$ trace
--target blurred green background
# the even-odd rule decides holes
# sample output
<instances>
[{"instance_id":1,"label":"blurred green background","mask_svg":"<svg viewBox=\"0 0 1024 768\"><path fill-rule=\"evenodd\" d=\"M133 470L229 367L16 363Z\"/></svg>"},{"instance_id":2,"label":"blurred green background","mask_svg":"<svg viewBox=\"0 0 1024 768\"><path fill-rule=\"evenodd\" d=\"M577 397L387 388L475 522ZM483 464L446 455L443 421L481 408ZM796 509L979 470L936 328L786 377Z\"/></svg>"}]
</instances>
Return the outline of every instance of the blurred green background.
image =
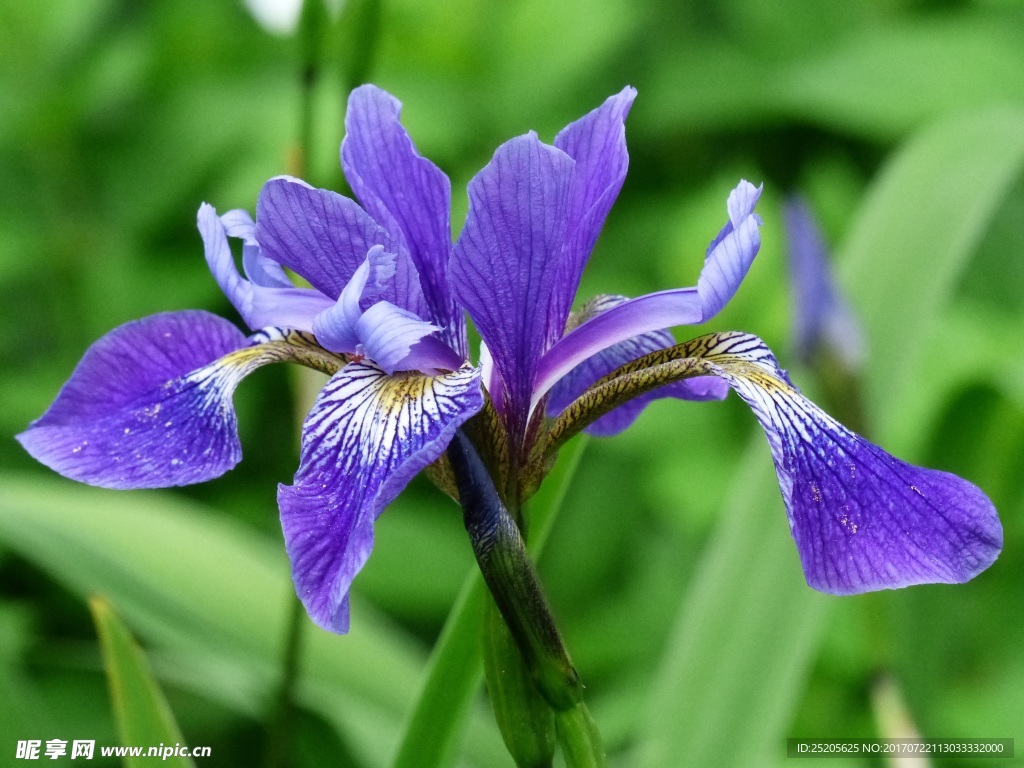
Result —
<instances>
[{"instance_id":1,"label":"blurred green background","mask_svg":"<svg viewBox=\"0 0 1024 768\"><path fill-rule=\"evenodd\" d=\"M737 297L708 329L743 329L765 337L807 393L821 393L814 374L793 361L781 201L791 191L806 195L834 248L839 278L867 331L867 422L873 438L907 460L956 472L986 489L1000 510L1006 536L1005 552L990 570L965 586L931 586L843 599L817 595L803 584L764 440L744 404L658 402L622 437L588 441L539 568L616 766L778 765L786 760L786 737L865 737L906 734L909 722L928 737L1013 737L1024 752L1024 322L1024 5L1014 0L774 0L597 1L348 0L323 32L305 177L315 185L344 190L337 159L346 91L368 78L405 102L404 120L420 149L452 178L456 234L466 210L465 185L502 140L534 128L544 139L628 83L640 91L627 127L631 172L591 260L581 293L638 293L695 283L707 243L725 220L725 197L741 177L764 185L762 251ZM12 764L17 739L83 738L119 744L87 596L104 593L140 640L188 742L214 749L199 765L258 766L272 716L291 590L274 500L277 482L289 482L297 461L297 433L309 382L283 369L264 369L237 394L245 459L233 473L203 486L163 492L111 493L78 486L35 464L12 439L50 403L88 344L117 324L160 311L201 307L237 319L207 272L194 222L199 202L251 209L264 180L295 169L303 100L303 36L264 30L241 1L136 3L129 0L0 1L0 765ZM421 682L427 655L473 562L457 507L420 477L380 520L374 556L356 582L351 636L337 638L307 626L289 765L389 766ZM509 765L481 692L450 761L467 766ZM845 765L884 765L861 757Z\"/></svg>"}]
</instances>

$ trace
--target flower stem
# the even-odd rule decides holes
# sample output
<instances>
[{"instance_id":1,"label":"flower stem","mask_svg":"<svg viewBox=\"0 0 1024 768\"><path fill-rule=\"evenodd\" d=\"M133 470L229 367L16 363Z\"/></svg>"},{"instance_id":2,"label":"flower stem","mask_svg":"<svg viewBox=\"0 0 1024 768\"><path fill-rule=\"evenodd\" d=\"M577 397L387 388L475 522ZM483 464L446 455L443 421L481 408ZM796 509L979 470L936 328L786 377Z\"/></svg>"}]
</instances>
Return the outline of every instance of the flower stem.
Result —
<instances>
[{"instance_id":1,"label":"flower stem","mask_svg":"<svg viewBox=\"0 0 1024 768\"><path fill-rule=\"evenodd\" d=\"M351 26L354 32L351 36L351 49L344 63L344 80L345 90L349 91L366 82L375 61L382 16L382 0L357 0L346 4L346 13L343 20Z\"/></svg>"},{"instance_id":2,"label":"flower stem","mask_svg":"<svg viewBox=\"0 0 1024 768\"><path fill-rule=\"evenodd\" d=\"M556 726L567 768L605 768L606 758L603 743L596 725L585 704L581 701L574 708L556 714Z\"/></svg>"},{"instance_id":3,"label":"flower stem","mask_svg":"<svg viewBox=\"0 0 1024 768\"><path fill-rule=\"evenodd\" d=\"M553 619L518 527L500 498L493 481L468 437L460 431L455 434L447 452L464 513L464 521L480 568L501 618L491 606L484 617L484 666L495 715L507 747L520 768L544 768L551 765L556 732L569 768L598 768L605 765L604 749L597 728L582 700L582 686Z\"/></svg>"},{"instance_id":4,"label":"flower stem","mask_svg":"<svg viewBox=\"0 0 1024 768\"><path fill-rule=\"evenodd\" d=\"M303 3L298 32L301 62L299 75L300 93L298 135L292 167L292 174L304 179L308 174L310 157L312 153L315 111L316 86L320 78L324 31L326 27L326 9L323 2L316 1Z\"/></svg>"},{"instance_id":5,"label":"flower stem","mask_svg":"<svg viewBox=\"0 0 1024 768\"><path fill-rule=\"evenodd\" d=\"M543 695L556 710L572 709L579 701L582 687L551 614L548 604L518 528L499 497L493 481L468 438L460 430L453 439L448 453L464 513L464 520L481 572L533 678Z\"/></svg>"},{"instance_id":6,"label":"flower stem","mask_svg":"<svg viewBox=\"0 0 1024 768\"><path fill-rule=\"evenodd\" d=\"M485 601L494 602L488 597L480 570L474 569L469 574L432 653L416 704L406 724L392 768L439 768L452 764L456 745L463 737L470 709L481 679L481 646L479 635ZM531 525L528 550L535 559L540 555L568 492L588 439L585 435L563 448L553 470L530 503Z\"/></svg>"},{"instance_id":7,"label":"flower stem","mask_svg":"<svg viewBox=\"0 0 1024 768\"><path fill-rule=\"evenodd\" d=\"M497 723L505 745L519 768L551 768L556 744L556 731L554 714L550 705L538 689L499 610L492 599L486 599L483 626L483 663L487 687Z\"/></svg>"}]
</instances>

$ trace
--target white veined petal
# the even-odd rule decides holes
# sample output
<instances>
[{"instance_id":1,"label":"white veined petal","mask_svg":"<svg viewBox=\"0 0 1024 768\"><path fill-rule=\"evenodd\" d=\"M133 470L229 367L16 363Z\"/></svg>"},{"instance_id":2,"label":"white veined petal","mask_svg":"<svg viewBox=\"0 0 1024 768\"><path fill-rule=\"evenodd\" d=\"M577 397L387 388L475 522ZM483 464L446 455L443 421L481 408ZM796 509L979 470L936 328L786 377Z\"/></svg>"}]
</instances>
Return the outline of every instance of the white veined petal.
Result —
<instances>
[{"instance_id":1,"label":"white veined petal","mask_svg":"<svg viewBox=\"0 0 1024 768\"><path fill-rule=\"evenodd\" d=\"M443 453L456 429L484 405L479 370L467 367L439 377L410 372L389 376L373 363L350 363L326 384L304 424L300 467L293 485L279 487L279 498L283 528L297 592L314 621L327 630L345 632L348 627L348 589L368 556L373 542L373 520L415 475Z\"/></svg>"}]
</instances>

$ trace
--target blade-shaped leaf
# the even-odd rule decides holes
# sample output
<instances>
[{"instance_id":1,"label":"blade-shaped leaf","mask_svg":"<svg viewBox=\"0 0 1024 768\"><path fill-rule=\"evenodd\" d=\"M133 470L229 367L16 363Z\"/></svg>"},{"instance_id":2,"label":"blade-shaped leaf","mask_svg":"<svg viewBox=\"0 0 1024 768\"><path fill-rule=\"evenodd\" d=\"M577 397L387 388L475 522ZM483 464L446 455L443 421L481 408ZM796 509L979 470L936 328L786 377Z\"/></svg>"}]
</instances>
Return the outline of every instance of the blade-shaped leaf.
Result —
<instances>
[{"instance_id":1,"label":"blade-shaped leaf","mask_svg":"<svg viewBox=\"0 0 1024 768\"><path fill-rule=\"evenodd\" d=\"M1018 102L1024 97L1024 61L1020 29L997 19L978 17L949 17L884 26L854 27L846 38L825 49L823 55L811 57L778 74L781 103L788 104L790 113L848 132L872 138L890 139L900 137L942 116L994 104Z\"/></svg>"},{"instance_id":2,"label":"blade-shaped leaf","mask_svg":"<svg viewBox=\"0 0 1024 768\"><path fill-rule=\"evenodd\" d=\"M40 738L47 732L53 732L54 724L34 681L25 674L22 661L27 646L35 635L29 610L24 606L3 601L0 605L0 723L4 724L3 733L0 737L0 749L2 754L14 754L17 740Z\"/></svg>"},{"instance_id":3,"label":"blade-shaped leaf","mask_svg":"<svg viewBox=\"0 0 1024 768\"><path fill-rule=\"evenodd\" d=\"M164 747L177 751L177 747L187 745L160 687L154 679L144 653L107 600L94 596L89 602L99 637L119 736L123 746ZM195 763L191 758L172 753L165 757L161 754L163 764L183 768L195 767ZM125 756L125 764L131 768L137 768L151 761L149 757Z\"/></svg>"},{"instance_id":4,"label":"blade-shaped leaf","mask_svg":"<svg viewBox=\"0 0 1024 768\"><path fill-rule=\"evenodd\" d=\"M870 190L838 255L840 280L865 327L870 363L866 372L867 395L875 418L875 438L886 441L890 422L896 419L909 380L919 373L925 342L937 333L936 317L943 312L952 292L1002 201L1024 168L1024 111L1010 107L951 117L924 130L893 159Z\"/></svg>"},{"instance_id":5,"label":"blade-shaped leaf","mask_svg":"<svg viewBox=\"0 0 1024 768\"><path fill-rule=\"evenodd\" d=\"M295 599L284 549L238 523L165 492L110 492L55 480L32 480L6 475L0 479L0 540L80 595L107 594L135 630L157 646L214 660L226 670L224 681L241 674L264 697L256 707L266 708L277 682L288 600ZM423 658L419 645L365 604L356 603L352 633L342 638L308 626L297 700L333 721L368 765L381 765L413 700ZM474 741L467 744L470 759L485 765L493 752Z\"/></svg>"},{"instance_id":6,"label":"blade-shaped leaf","mask_svg":"<svg viewBox=\"0 0 1024 768\"><path fill-rule=\"evenodd\" d=\"M681 755L694 765L717 765L727 753L730 764L752 765L765 758L796 703L829 606L829 598L809 590L802 577L768 452L759 435L744 455L718 525L687 592L656 676L638 764L658 768L677 765Z\"/></svg>"}]
</instances>

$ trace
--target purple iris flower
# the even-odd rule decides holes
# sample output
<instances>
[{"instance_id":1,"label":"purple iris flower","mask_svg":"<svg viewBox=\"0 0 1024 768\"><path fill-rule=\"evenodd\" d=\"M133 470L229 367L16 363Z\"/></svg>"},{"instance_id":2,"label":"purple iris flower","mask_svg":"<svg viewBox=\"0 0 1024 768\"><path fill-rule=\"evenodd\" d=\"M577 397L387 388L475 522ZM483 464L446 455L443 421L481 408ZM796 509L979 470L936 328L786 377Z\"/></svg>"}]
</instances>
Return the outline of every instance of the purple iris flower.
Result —
<instances>
[{"instance_id":1,"label":"purple iris flower","mask_svg":"<svg viewBox=\"0 0 1024 768\"><path fill-rule=\"evenodd\" d=\"M614 296L597 297L574 314L570 312L584 267L625 178L628 165L624 122L637 92L628 87L558 134L553 146L543 143L533 133L507 141L469 185L470 208L464 229L456 245L451 268L455 296L466 308L485 342L485 384L513 439L522 449L531 431L530 420L544 410L553 416L598 379L643 354L675 344L667 327L705 322L719 312L736 291L759 248L759 217L752 212L761 190L743 181L728 198L729 221L708 248L704 269L696 287L668 290L633 299ZM690 399L721 399L729 389L719 378L683 381L625 405L587 428L594 433L607 436L628 427L651 398L668 395Z\"/></svg>"},{"instance_id":2,"label":"purple iris flower","mask_svg":"<svg viewBox=\"0 0 1024 768\"><path fill-rule=\"evenodd\" d=\"M244 375L270 362L295 361L331 374L304 424L299 468L292 485L280 485L278 499L296 590L314 621L330 631L348 630L348 588L372 549L374 520L418 471L439 460L459 427L487 406L486 390L507 439L504 472L544 471L561 435L585 428L610 435L627 427L651 398L721 399L732 386L752 407L769 438L796 543L811 586L838 593L970 578L993 562L1003 541L999 521L985 494L957 477L905 464L841 427L799 394L761 341L746 334L721 334L676 346L668 327L707 322L733 297L759 248L761 219L753 212L761 190L743 180L727 199L728 222L710 244L697 285L634 298L604 295L571 312L583 269L625 177L628 162L623 125L636 91L627 88L544 144L532 133L504 143L469 186L470 209L459 242L451 246L449 179L419 154L399 121L400 103L381 90L365 85L350 96L341 163L359 203L291 178L274 178L260 191L255 222L242 210L218 214L205 204L197 217L208 263L216 280L254 334L247 337L227 321L199 310L160 314L116 328L91 347L49 409L18 438L33 456L67 477L110 488L166 487L217 478L240 460L240 449L231 396ZM484 342L479 369L470 365L463 314L468 311ZM236 266L228 238L241 239L243 273ZM586 409L610 391L617 407ZM310 287L294 286L284 267L304 278ZM524 497L533 486L511 483Z\"/></svg>"},{"instance_id":3,"label":"purple iris flower","mask_svg":"<svg viewBox=\"0 0 1024 768\"><path fill-rule=\"evenodd\" d=\"M581 273L625 176L628 163L623 124L636 92L629 87L559 133L551 147L531 133L505 143L469 185L470 209L451 261L452 287L484 339L484 381L524 463L544 433L540 412L556 418L550 432L576 432L582 422L599 435L623 430L652 397L669 395L691 399L722 398L730 386L752 407L769 440L793 533L809 585L839 595L927 582L964 582L991 565L1002 547L1002 529L991 501L972 484L952 475L906 464L838 424L800 394L762 341L747 334L713 335L676 347L667 327L706 322L734 295L758 251L760 218L753 212L761 190L743 180L728 198L728 222L709 246L697 287L662 291L638 298L598 297L570 315ZM604 398L622 401L621 392L639 382L643 395L591 421L586 418ZM687 377L652 391L643 381L665 372L661 364L677 364Z\"/></svg>"},{"instance_id":4,"label":"purple iris flower","mask_svg":"<svg viewBox=\"0 0 1024 768\"><path fill-rule=\"evenodd\" d=\"M399 121L400 103L381 90L368 86L355 90L349 100L341 162L360 203L287 177L269 181L259 196L255 223L244 210L219 215L205 203L197 215L207 260L219 285L255 334L247 337L228 321L199 310L160 314L119 327L93 344L49 409L18 438L33 456L65 476L94 485L119 489L183 485L215 478L234 466L242 457L231 396L242 378L261 365L279 361L299 362L332 374L305 420L299 468L292 485L281 485L278 496L285 540L298 593L312 618L322 627L343 633L349 626L348 594L351 581L370 554L374 520L415 474L442 455L456 429L484 405L479 372L468 364L464 317L452 298L447 272L451 249L449 181L444 174L419 154ZM241 239L244 275L238 272L227 238ZM283 270L285 266L308 281L310 288L295 287Z\"/></svg>"}]
</instances>

